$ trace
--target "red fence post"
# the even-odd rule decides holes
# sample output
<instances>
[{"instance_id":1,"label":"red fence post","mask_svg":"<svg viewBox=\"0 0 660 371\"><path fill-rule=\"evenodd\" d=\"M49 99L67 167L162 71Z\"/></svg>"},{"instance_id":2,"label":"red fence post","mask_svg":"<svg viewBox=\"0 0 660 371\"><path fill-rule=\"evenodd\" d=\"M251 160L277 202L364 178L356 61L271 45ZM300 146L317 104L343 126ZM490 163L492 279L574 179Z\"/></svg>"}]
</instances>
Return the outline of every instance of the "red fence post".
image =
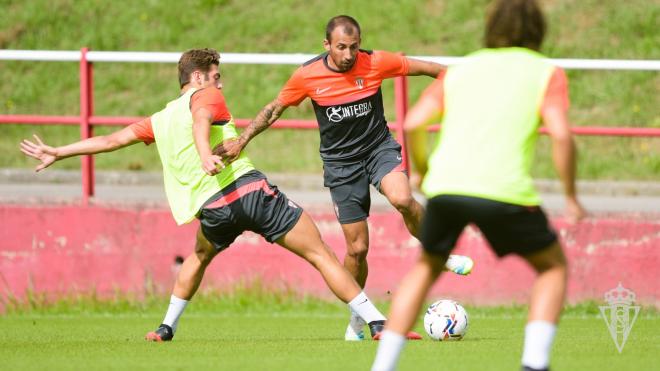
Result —
<instances>
[{"instance_id":1,"label":"red fence post","mask_svg":"<svg viewBox=\"0 0 660 371\"><path fill-rule=\"evenodd\" d=\"M410 173L409 165L409 161L404 128L403 126L408 107L408 97L407 76L396 77L394 82L395 96L396 120L396 126L395 130L397 135L397 139L402 147L402 164Z\"/></svg>"},{"instance_id":2,"label":"red fence post","mask_svg":"<svg viewBox=\"0 0 660 371\"><path fill-rule=\"evenodd\" d=\"M93 130L90 124L89 119L92 114L93 107L92 102L92 68L91 64L87 59L88 48L81 48L80 73L80 128L81 140L89 138L93 135ZM89 197L94 195L94 169L93 158L91 155L81 156L82 197L83 206L87 206L89 202Z\"/></svg>"}]
</instances>

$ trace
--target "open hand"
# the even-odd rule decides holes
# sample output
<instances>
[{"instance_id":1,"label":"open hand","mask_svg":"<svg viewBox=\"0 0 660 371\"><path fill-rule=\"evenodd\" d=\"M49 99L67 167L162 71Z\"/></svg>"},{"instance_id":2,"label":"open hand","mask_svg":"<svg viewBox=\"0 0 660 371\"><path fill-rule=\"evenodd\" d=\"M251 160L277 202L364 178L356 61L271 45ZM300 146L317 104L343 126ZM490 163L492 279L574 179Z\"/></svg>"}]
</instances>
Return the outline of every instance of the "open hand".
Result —
<instances>
[{"instance_id":1,"label":"open hand","mask_svg":"<svg viewBox=\"0 0 660 371\"><path fill-rule=\"evenodd\" d=\"M37 135L33 135L36 142L36 144L26 139L23 140L20 144L20 149L24 154L28 156L36 159L40 161L41 163L35 167L35 171L38 172L46 168L56 161L58 160L57 153L56 149L43 143Z\"/></svg>"}]
</instances>

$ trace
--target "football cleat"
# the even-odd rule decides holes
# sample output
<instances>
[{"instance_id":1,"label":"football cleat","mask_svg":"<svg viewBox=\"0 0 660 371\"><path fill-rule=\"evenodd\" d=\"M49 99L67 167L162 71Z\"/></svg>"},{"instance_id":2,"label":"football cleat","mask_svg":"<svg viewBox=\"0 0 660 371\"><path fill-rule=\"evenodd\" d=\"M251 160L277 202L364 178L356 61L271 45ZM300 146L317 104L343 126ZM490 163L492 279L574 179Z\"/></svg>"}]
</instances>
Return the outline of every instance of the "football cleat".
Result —
<instances>
[{"instance_id":1,"label":"football cleat","mask_svg":"<svg viewBox=\"0 0 660 371\"><path fill-rule=\"evenodd\" d=\"M171 327L165 324L161 324L155 331L150 332L145 335L145 340L150 341L156 342L171 341L174 335L173 331Z\"/></svg>"},{"instance_id":2,"label":"football cleat","mask_svg":"<svg viewBox=\"0 0 660 371\"><path fill-rule=\"evenodd\" d=\"M345 336L345 341L359 341L364 340L364 333L363 328L366 324L364 320L360 317L354 314L352 315L349 323L346 329Z\"/></svg>"},{"instance_id":3,"label":"football cleat","mask_svg":"<svg viewBox=\"0 0 660 371\"><path fill-rule=\"evenodd\" d=\"M380 340L381 334L385 326L385 321L373 321L368 324L371 334L373 340ZM422 339L421 335L413 331L409 331L406 335L407 340L420 340Z\"/></svg>"},{"instance_id":4,"label":"football cleat","mask_svg":"<svg viewBox=\"0 0 660 371\"><path fill-rule=\"evenodd\" d=\"M447 270L459 275L469 275L474 267L474 263L472 259L468 256L456 255L450 255L445 263L445 267Z\"/></svg>"},{"instance_id":5,"label":"football cleat","mask_svg":"<svg viewBox=\"0 0 660 371\"><path fill-rule=\"evenodd\" d=\"M380 334L383 330L385 326L385 321L381 320L382 321L373 321L369 323L368 324L372 339L377 340L379 340L380 336Z\"/></svg>"},{"instance_id":6,"label":"football cleat","mask_svg":"<svg viewBox=\"0 0 660 371\"><path fill-rule=\"evenodd\" d=\"M349 324L346 329L345 336L345 341L359 341L364 340L364 331L362 330L358 332L355 332L355 331L351 325Z\"/></svg>"}]
</instances>

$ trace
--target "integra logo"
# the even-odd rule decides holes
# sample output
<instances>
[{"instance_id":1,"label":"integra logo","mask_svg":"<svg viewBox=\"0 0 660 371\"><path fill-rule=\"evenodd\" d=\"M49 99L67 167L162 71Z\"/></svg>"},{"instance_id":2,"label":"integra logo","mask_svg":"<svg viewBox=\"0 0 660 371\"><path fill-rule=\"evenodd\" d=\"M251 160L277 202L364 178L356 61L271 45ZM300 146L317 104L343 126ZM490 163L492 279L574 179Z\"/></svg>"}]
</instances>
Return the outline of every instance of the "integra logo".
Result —
<instances>
[{"instance_id":1,"label":"integra logo","mask_svg":"<svg viewBox=\"0 0 660 371\"><path fill-rule=\"evenodd\" d=\"M328 107L326 110L326 115L329 121L336 123L340 122L344 119L356 118L364 116L368 114L372 111L372 103L369 101L366 102L352 105L344 106L338 106Z\"/></svg>"}]
</instances>

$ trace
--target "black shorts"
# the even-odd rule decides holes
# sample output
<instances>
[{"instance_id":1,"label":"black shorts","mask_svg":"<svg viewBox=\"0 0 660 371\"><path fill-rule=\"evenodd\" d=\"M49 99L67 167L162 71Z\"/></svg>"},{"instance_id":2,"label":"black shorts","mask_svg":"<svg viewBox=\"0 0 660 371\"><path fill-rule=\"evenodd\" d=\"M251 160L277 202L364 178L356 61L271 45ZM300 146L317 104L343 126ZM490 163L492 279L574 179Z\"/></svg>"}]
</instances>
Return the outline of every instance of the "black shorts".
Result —
<instances>
[{"instance_id":1,"label":"black shorts","mask_svg":"<svg viewBox=\"0 0 660 371\"><path fill-rule=\"evenodd\" d=\"M557 240L556 234L551 227L542 209L538 206L523 206L474 197L454 195L441 195L429 199L421 229L421 241L424 248L428 253L447 256L452 250L465 226L469 223L474 223L481 231L495 252L500 257L510 253L525 255L545 249Z\"/></svg>"},{"instance_id":2,"label":"black shorts","mask_svg":"<svg viewBox=\"0 0 660 371\"><path fill-rule=\"evenodd\" d=\"M240 177L234 182L213 196L202 206L200 216L201 228L204 235L214 246L218 251L226 248L241 234L247 230L260 234L269 242L274 242L293 228L304 211L297 205L288 199L285 194L279 191L277 187L269 183L265 175L258 171L253 170Z\"/></svg>"},{"instance_id":3,"label":"black shorts","mask_svg":"<svg viewBox=\"0 0 660 371\"><path fill-rule=\"evenodd\" d=\"M330 189L336 215L341 224L354 223L365 219L369 216L370 206L370 184L380 191L380 183L384 176L393 171L405 171L402 165L401 145L389 135L386 140L372 150L364 159L355 161L324 161L324 185Z\"/></svg>"}]
</instances>

